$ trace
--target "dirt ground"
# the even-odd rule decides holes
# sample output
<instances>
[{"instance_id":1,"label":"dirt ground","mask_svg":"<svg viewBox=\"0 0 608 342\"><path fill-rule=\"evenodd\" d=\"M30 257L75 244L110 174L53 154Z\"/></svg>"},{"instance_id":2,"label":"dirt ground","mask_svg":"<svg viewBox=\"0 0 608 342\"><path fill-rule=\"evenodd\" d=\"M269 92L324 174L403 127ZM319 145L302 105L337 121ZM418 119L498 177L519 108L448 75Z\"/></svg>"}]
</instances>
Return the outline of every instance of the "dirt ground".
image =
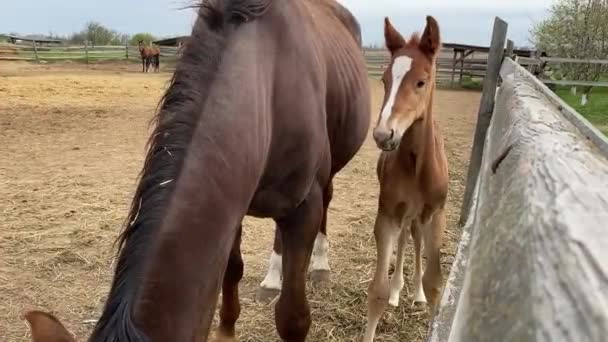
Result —
<instances>
[{"instance_id":1,"label":"dirt ground","mask_svg":"<svg viewBox=\"0 0 608 342\"><path fill-rule=\"evenodd\" d=\"M29 341L28 329L19 316L25 309L40 308L54 312L81 341L85 339L98 315L109 287L115 250L113 243L124 221L144 155L150 119L171 74L139 74L137 65L114 65L90 66L70 64L35 66L30 64L0 63L0 143L3 153L0 165L0 341ZM376 160L379 152L369 137L358 155L336 179L334 199L330 208L328 228L330 241L331 284L316 288L309 287L309 299L313 312L313 323L309 337L310 341L355 341L363 334L366 314L366 292L375 262L375 246L372 232L377 203ZM442 262L446 277L455 253L460 232L456 226L479 98L479 93L441 90L435 98L436 113L445 137L451 177L448 210L448 227L444 241ZM277 341L272 306L254 303L255 289L263 278L272 242L273 226L269 220L246 219L242 247L245 260L245 275L241 284L243 311L237 326L240 341ZM400 308L388 309L378 329L377 341L422 341L427 329L428 316L423 310L410 306L412 265L408 263L405 270L406 282ZM382 92L379 82L373 80L374 117L378 114ZM410 260L413 253L411 247L408 251Z\"/></svg>"}]
</instances>

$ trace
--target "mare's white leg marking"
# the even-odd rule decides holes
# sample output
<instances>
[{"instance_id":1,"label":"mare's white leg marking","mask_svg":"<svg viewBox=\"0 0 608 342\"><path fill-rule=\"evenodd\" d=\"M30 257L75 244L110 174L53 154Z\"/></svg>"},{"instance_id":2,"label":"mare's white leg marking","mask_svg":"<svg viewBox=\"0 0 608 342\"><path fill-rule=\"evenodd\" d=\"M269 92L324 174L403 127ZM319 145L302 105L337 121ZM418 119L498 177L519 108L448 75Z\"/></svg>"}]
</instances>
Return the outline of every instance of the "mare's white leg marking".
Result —
<instances>
[{"instance_id":1,"label":"mare's white leg marking","mask_svg":"<svg viewBox=\"0 0 608 342\"><path fill-rule=\"evenodd\" d=\"M411 68L412 62L412 58L405 56L401 56L396 58L392 66L392 86L388 100L381 113L379 126L383 126L386 125L392 113L392 111L397 94L403 80Z\"/></svg>"},{"instance_id":2,"label":"mare's white leg marking","mask_svg":"<svg viewBox=\"0 0 608 342\"><path fill-rule=\"evenodd\" d=\"M316 237L311 261L310 266L310 271L320 270L329 271L330 269L328 260L328 256L329 244L325 235L319 232Z\"/></svg>"},{"instance_id":3,"label":"mare's white leg marking","mask_svg":"<svg viewBox=\"0 0 608 342\"><path fill-rule=\"evenodd\" d=\"M409 234L409 224L404 224L399 237L395 266L395 270L390 281L390 290L389 305L396 307L398 306L400 293L403 288L404 284L404 279L403 272L405 253L405 249Z\"/></svg>"},{"instance_id":4,"label":"mare's white leg marking","mask_svg":"<svg viewBox=\"0 0 608 342\"><path fill-rule=\"evenodd\" d=\"M265 278L261 283L260 287L267 289L271 289L280 290L282 283L281 281L282 277L282 256L278 254L273 250L270 257L269 261L269 265L268 272Z\"/></svg>"}]
</instances>

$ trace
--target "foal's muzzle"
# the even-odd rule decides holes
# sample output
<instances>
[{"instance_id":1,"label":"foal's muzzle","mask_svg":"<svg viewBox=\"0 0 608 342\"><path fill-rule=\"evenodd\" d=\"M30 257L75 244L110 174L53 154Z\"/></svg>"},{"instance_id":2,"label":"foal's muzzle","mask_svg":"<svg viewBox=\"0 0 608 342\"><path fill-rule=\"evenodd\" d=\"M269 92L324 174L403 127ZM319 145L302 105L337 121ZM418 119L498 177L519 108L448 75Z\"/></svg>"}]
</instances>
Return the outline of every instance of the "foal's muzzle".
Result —
<instances>
[{"instance_id":1,"label":"foal's muzzle","mask_svg":"<svg viewBox=\"0 0 608 342\"><path fill-rule=\"evenodd\" d=\"M380 129L378 128L374 129L373 136L376 143L379 148L385 151L391 151L395 149L399 144L398 137L395 136L395 129Z\"/></svg>"}]
</instances>

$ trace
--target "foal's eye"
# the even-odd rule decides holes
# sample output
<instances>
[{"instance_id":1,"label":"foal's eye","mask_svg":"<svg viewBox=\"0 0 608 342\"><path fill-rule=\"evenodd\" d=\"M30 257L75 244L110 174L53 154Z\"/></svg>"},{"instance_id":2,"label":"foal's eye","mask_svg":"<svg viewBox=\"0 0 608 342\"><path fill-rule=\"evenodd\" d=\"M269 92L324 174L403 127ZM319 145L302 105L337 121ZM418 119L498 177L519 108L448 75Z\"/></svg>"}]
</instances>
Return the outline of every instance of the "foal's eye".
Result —
<instances>
[{"instance_id":1,"label":"foal's eye","mask_svg":"<svg viewBox=\"0 0 608 342\"><path fill-rule=\"evenodd\" d=\"M426 84L426 82L424 81L418 81L417 84L417 88L421 88L425 86Z\"/></svg>"}]
</instances>

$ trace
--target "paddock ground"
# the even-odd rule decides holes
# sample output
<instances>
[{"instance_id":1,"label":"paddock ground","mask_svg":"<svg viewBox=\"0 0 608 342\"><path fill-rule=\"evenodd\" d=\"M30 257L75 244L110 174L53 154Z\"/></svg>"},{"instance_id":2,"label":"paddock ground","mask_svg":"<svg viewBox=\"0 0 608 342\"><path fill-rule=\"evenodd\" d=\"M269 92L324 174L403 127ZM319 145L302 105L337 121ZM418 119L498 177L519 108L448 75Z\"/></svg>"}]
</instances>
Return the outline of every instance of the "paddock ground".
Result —
<instances>
[{"instance_id":1,"label":"paddock ground","mask_svg":"<svg viewBox=\"0 0 608 342\"><path fill-rule=\"evenodd\" d=\"M74 64L38 65L15 63L0 63L0 145L3 151L0 166L0 341L29 341L28 329L19 316L25 309L40 308L54 312L81 341L85 339L98 315L109 287L114 255L113 243L123 223L145 152L144 148L149 131L148 123L169 78L170 73L140 74L138 65L126 64L84 65ZM357 341L365 326L367 285L372 276L375 254L372 231L377 203L377 183L375 175L375 163L379 153L370 136L357 156L336 179L335 194L329 213L330 261L333 279L329 285L309 289L308 297L312 308L313 323L309 337L309 341ZM446 276L455 254L459 232L457 222L480 93L440 90L435 98L436 116L443 130L450 167L450 186L448 210L448 225L442 250L442 264ZM242 314L237 326L240 341L277 341L272 306L254 303L255 290L265 272L274 228L269 220L246 219L244 227L243 248L246 273L241 284ZM410 306L412 266L410 261L405 268L406 284L399 309L388 309L378 329L378 341L422 341L427 329L428 317L424 310ZM373 118L378 113L382 94L380 83L372 80L374 103ZM413 251L410 247L407 252L411 261Z\"/></svg>"}]
</instances>

